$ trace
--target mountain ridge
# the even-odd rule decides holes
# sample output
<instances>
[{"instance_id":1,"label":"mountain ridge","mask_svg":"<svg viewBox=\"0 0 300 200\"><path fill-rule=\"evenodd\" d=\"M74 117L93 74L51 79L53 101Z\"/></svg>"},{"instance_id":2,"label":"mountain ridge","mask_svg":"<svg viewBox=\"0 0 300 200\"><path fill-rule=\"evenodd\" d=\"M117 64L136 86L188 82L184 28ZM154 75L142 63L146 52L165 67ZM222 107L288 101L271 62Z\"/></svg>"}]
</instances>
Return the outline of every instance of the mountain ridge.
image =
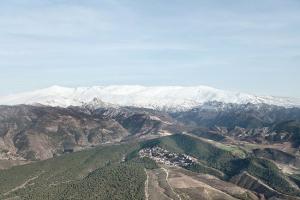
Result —
<instances>
[{"instance_id":1,"label":"mountain ridge","mask_svg":"<svg viewBox=\"0 0 300 200\"><path fill-rule=\"evenodd\" d=\"M10 105L27 104L31 105L40 104L50 106L66 107L73 106L111 107L128 106L161 110L187 110L203 104L207 102L216 101L225 103L248 104L246 103L257 104L265 104L289 107L300 107L300 99L294 98L267 96L260 96L244 93L228 91L218 89L206 86L154 86L128 85L112 85L110 86L101 86L83 87L71 88L58 86L54 86L29 92L19 93L0 97L0 105Z\"/></svg>"}]
</instances>

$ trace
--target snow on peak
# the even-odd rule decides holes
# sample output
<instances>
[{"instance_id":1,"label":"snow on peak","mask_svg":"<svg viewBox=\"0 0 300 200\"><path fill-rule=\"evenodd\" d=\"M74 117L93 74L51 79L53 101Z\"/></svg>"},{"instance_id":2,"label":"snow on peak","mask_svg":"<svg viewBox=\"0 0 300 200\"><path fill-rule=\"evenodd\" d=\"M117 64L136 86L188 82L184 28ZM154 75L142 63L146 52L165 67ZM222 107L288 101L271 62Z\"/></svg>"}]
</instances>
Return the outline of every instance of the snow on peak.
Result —
<instances>
[{"instance_id":1,"label":"snow on peak","mask_svg":"<svg viewBox=\"0 0 300 200\"><path fill-rule=\"evenodd\" d=\"M0 104L5 105L28 104L40 104L52 106L68 107L69 106L81 106L85 105L98 106L111 105L120 106L131 106L158 109L169 109L182 110L189 109L202 104L206 102L215 101L226 103L233 103L242 104L251 103L256 104L263 103L288 107L295 106L300 106L300 100L298 99L273 97L271 96L258 96L242 93L226 91L204 86L153 86L149 87L137 85L114 85L110 86L100 86L86 87L70 88L58 86L54 86L47 88L34 91L5 96L0 98Z\"/></svg>"}]
</instances>

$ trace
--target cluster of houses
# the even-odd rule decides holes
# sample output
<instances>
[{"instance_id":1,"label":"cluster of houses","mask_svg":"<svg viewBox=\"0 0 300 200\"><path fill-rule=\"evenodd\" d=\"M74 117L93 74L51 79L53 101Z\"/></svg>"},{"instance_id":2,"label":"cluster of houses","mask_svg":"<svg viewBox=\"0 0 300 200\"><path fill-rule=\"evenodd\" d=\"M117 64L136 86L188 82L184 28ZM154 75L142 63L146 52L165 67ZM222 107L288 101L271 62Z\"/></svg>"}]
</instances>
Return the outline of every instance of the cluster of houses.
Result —
<instances>
[{"instance_id":1,"label":"cluster of houses","mask_svg":"<svg viewBox=\"0 0 300 200\"><path fill-rule=\"evenodd\" d=\"M172 166L176 166L185 167L197 162L197 159L194 158L185 154L174 153L157 146L156 147L148 148L141 149L139 153L140 157L148 157L154 160L158 163L166 164L167 165Z\"/></svg>"}]
</instances>

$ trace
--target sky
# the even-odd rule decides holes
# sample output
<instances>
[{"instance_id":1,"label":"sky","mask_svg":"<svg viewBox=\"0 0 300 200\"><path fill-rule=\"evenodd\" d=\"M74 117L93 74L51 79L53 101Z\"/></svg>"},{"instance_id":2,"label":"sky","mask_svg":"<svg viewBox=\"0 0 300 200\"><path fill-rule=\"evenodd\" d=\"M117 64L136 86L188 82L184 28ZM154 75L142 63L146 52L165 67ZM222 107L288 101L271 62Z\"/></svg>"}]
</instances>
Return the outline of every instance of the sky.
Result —
<instances>
[{"instance_id":1,"label":"sky","mask_svg":"<svg viewBox=\"0 0 300 200\"><path fill-rule=\"evenodd\" d=\"M300 97L300 0L151 0L0 0L0 96L4 95L57 85L70 87L100 85L117 85L121 84L154 86L163 85L206 85L221 89L265 95Z\"/></svg>"}]
</instances>

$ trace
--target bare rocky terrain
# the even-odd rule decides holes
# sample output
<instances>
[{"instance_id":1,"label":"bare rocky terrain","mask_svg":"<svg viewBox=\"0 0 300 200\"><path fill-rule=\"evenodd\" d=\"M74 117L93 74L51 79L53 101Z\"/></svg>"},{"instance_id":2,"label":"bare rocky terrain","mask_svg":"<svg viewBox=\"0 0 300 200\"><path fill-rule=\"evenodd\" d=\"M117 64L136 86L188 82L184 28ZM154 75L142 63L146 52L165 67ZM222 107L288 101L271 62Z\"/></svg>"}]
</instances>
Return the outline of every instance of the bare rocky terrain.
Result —
<instances>
[{"instance_id":1,"label":"bare rocky terrain","mask_svg":"<svg viewBox=\"0 0 300 200\"><path fill-rule=\"evenodd\" d=\"M176 131L174 120L166 114L156 113L153 111L129 109L125 108L119 109L100 109L93 111L84 108L74 107L67 108L19 105L21 106L0 106L0 158L10 160L41 160L46 159L66 153L76 151L98 145L103 144L119 142L130 137L135 138L145 136L158 135Z\"/></svg>"}]
</instances>

